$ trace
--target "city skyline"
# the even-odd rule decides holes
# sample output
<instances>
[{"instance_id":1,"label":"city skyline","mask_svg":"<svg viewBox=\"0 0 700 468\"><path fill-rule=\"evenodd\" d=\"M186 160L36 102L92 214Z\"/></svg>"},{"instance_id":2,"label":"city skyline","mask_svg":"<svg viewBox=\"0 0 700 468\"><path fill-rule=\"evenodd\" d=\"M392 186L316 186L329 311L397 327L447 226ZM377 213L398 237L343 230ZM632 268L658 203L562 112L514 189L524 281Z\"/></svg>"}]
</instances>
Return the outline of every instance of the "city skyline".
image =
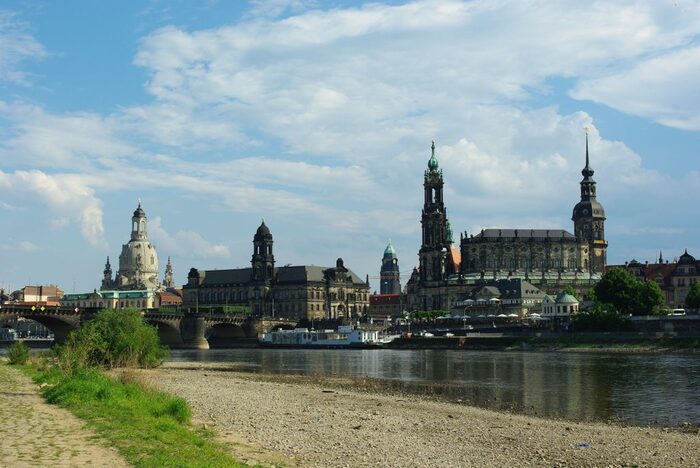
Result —
<instances>
[{"instance_id":1,"label":"city skyline","mask_svg":"<svg viewBox=\"0 0 700 468\"><path fill-rule=\"evenodd\" d=\"M0 210L3 226L0 286L18 288L30 283L56 283L66 291L98 288L106 255L114 259L128 238L130 218L140 196L149 219L149 235L162 258L172 257L176 285L185 284L188 268L223 269L248 266L254 232L263 216L274 236L277 264L312 264L331 267L340 256L377 291L382 252L391 238L401 266L403 285L417 263L420 244L421 185L433 138L445 181L445 204L455 233L491 228L564 228L572 232L571 209L578 199L580 172L584 165L584 126L590 129L590 153L600 200L607 210L608 263L656 259L660 250L670 261L685 250L698 256L700 223L694 214L700 194L700 176L696 161L700 126L694 77L700 69L700 7L692 2L543 3L430 1L377 3L280 1L230 5L220 1L201 6L168 2L104 4L76 3L70 10L41 2L7 2L0 12Z\"/></svg>"}]
</instances>

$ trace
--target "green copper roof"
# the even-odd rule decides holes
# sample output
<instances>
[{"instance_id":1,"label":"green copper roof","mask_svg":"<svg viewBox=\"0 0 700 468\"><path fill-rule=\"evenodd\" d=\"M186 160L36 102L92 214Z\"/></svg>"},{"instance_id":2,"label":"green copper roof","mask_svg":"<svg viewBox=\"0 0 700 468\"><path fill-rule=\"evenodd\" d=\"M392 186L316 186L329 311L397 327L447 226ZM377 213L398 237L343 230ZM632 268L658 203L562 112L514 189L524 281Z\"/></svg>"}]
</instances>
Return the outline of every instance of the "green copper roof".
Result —
<instances>
[{"instance_id":1,"label":"green copper roof","mask_svg":"<svg viewBox=\"0 0 700 468\"><path fill-rule=\"evenodd\" d=\"M579 302L576 298L566 293L562 292L557 295L556 299L556 303L571 304L578 304Z\"/></svg>"},{"instance_id":2,"label":"green copper roof","mask_svg":"<svg viewBox=\"0 0 700 468\"><path fill-rule=\"evenodd\" d=\"M435 143L433 139L431 147L431 157L428 162L428 168L432 171L434 171L438 169L438 161L435 155Z\"/></svg>"},{"instance_id":3,"label":"green copper roof","mask_svg":"<svg viewBox=\"0 0 700 468\"><path fill-rule=\"evenodd\" d=\"M449 244L453 244L454 242L453 237L453 233L449 219L446 224L447 238L447 240Z\"/></svg>"},{"instance_id":4,"label":"green copper roof","mask_svg":"<svg viewBox=\"0 0 700 468\"><path fill-rule=\"evenodd\" d=\"M384 255L390 254L392 255L396 255L396 252L390 240L389 242L386 248L385 247Z\"/></svg>"}]
</instances>

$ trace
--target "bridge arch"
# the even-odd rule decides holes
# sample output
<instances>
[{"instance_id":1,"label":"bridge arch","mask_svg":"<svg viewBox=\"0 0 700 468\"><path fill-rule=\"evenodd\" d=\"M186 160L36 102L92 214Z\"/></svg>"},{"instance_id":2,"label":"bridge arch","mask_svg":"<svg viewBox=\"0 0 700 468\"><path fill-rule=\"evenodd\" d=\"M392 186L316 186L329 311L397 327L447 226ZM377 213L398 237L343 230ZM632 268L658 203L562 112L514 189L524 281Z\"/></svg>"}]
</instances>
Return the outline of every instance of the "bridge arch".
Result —
<instances>
[{"instance_id":1,"label":"bridge arch","mask_svg":"<svg viewBox=\"0 0 700 468\"><path fill-rule=\"evenodd\" d=\"M161 344L165 345L171 348L183 346L183 341L179 326L179 322L172 322L165 320L149 320L149 324L156 328Z\"/></svg>"},{"instance_id":2,"label":"bridge arch","mask_svg":"<svg viewBox=\"0 0 700 468\"><path fill-rule=\"evenodd\" d=\"M78 328L79 324L79 318L67 315L57 315L39 314L32 312L9 312L0 314L0 325L12 321L13 318L23 318L37 322L47 328L53 333L55 342L60 343L64 342L70 332Z\"/></svg>"},{"instance_id":3,"label":"bridge arch","mask_svg":"<svg viewBox=\"0 0 700 468\"><path fill-rule=\"evenodd\" d=\"M258 339L255 337L250 337L245 328L241 324L224 322L222 323L215 323L208 327L205 333L206 338L212 348L216 348L229 347L233 345L239 345L245 342Z\"/></svg>"}]
</instances>

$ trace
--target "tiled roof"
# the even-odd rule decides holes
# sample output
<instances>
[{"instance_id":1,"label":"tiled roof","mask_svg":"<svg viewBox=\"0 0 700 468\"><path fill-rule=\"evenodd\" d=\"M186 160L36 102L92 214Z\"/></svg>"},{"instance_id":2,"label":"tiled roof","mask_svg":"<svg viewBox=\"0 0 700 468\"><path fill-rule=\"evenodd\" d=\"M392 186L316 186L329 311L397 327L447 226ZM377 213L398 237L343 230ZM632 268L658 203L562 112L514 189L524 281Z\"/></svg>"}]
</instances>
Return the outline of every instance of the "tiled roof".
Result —
<instances>
[{"instance_id":1,"label":"tiled roof","mask_svg":"<svg viewBox=\"0 0 700 468\"><path fill-rule=\"evenodd\" d=\"M562 229L485 229L473 236L476 238L485 238L489 239L494 238L523 238L560 239L562 238L574 240L575 236L567 231Z\"/></svg>"}]
</instances>

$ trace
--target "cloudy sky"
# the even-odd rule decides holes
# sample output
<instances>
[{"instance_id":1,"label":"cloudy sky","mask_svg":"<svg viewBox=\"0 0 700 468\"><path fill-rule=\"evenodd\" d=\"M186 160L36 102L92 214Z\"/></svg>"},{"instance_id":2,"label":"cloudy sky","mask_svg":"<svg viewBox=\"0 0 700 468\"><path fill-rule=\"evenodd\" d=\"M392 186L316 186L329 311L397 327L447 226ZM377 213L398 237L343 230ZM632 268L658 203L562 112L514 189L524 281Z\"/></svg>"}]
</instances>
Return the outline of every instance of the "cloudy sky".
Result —
<instances>
[{"instance_id":1,"label":"cloudy sky","mask_svg":"<svg viewBox=\"0 0 700 468\"><path fill-rule=\"evenodd\" d=\"M488 227L572 229L571 210L577 201L584 156L584 127L589 126L591 155L600 200L606 209L610 262L678 256L685 248L700 256L700 154L700 4L696 1L540 1L507 0L380 2L305 1L201 2L172 1L64 2L4 0L0 9L0 287L19 287L31 283L57 283L69 292L98 288L106 255L116 259L130 232L130 217L140 196L149 218L150 234L163 263L171 255L178 284L184 282L190 267L227 269L249 265L254 232L263 216L274 234L276 263L332 265L339 256L359 275L378 275L381 254L389 238L393 241L406 277L416 263L420 240L421 184L432 138L446 179L445 199L453 230L472 232Z\"/></svg>"}]
</instances>

